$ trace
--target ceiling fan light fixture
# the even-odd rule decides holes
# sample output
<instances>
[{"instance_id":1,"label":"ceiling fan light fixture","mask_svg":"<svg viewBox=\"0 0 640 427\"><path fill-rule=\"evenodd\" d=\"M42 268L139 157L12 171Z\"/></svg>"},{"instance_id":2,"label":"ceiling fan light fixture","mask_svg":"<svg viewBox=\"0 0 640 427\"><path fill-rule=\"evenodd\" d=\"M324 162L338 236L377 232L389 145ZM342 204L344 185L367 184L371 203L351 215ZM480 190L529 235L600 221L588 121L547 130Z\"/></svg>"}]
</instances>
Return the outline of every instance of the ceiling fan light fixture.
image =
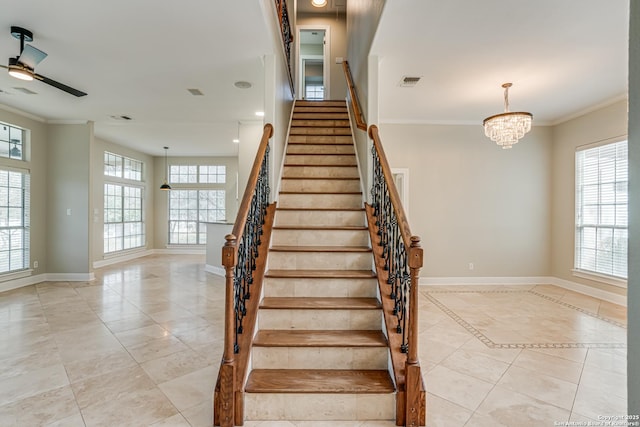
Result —
<instances>
[{"instance_id":1,"label":"ceiling fan light fixture","mask_svg":"<svg viewBox=\"0 0 640 427\"><path fill-rule=\"evenodd\" d=\"M314 7L319 7L317 8L323 7L327 5L327 0L311 0L311 2Z\"/></svg>"},{"instance_id":2,"label":"ceiling fan light fixture","mask_svg":"<svg viewBox=\"0 0 640 427\"><path fill-rule=\"evenodd\" d=\"M32 71L22 64L18 62L17 58L10 58L9 62L8 71L9 75L18 79L26 81L31 81L34 79Z\"/></svg>"},{"instance_id":3,"label":"ceiling fan light fixture","mask_svg":"<svg viewBox=\"0 0 640 427\"><path fill-rule=\"evenodd\" d=\"M512 83L505 83L501 86L504 88L504 98L505 112L488 117L484 119L483 124L486 136L499 145L504 149L509 149L522 138L525 134L531 130L533 115L528 112L509 112L508 90L512 85Z\"/></svg>"}]
</instances>

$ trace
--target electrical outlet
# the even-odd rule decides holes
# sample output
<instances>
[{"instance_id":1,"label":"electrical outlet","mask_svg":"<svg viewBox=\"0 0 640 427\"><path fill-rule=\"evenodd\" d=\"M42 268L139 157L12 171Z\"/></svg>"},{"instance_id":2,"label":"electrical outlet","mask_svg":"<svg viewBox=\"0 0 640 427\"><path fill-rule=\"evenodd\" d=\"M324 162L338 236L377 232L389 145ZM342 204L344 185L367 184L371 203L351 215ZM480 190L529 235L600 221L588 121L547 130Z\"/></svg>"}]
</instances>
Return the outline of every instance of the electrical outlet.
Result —
<instances>
[{"instance_id":1,"label":"electrical outlet","mask_svg":"<svg viewBox=\"0 0 640 427\"><path fill-rule=\"evenodd\" d=\"M469 270L474 270L474 263L469 263L469 264L468 266Z\"/></svg>"},{"instance_id":2,"label":"electrical outlet","mask_svg":"<svg viewBox=\"0 0 640 427\"><path fill-rule=\"evenodd\" d=\"M36 269L38 268L39 264L37 260L33 262L33 268Z\"/></svg>"}]
</instances>

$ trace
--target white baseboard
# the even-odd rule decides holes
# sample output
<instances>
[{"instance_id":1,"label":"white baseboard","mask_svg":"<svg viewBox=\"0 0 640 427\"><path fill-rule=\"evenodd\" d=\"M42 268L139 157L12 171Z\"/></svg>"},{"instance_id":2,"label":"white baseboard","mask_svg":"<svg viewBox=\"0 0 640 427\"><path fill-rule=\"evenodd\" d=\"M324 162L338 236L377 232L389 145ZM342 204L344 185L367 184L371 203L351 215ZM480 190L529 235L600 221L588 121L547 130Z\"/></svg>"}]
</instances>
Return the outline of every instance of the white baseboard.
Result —
<instances>
[{"instance_id":1,"label":"white baseboard","mask_svg":"<svg viewBox=\"0 0 640 427\"><path fill-rule=\"evenodd\" d=\"M161 254L182 255L206 255L206 249L186 248L172 247L164 249L154 249L152 254Z\"/></svg>"},{"instance_id":2,"label":"white baseboard","mask_svg":"<svg viewBox=\"0 0 640 427\"><path fill-rule=\"evenodd\" d=\"M419 282L419 286L428 285L432 286L445 285L453 286L458 285L525 285L550 284L596 298L627 307L627 299L626 295L621 295L555 277L540 276L538 277L420 277Z\"/></svg>"},{"instance_id":3,"label":"white baseboard","mask_svg":"<svg viewBox=\"0 0 640 427\"><path fill-rule=\"evenodd\" d=\"M38 275L29 276L0 283L0 292L3 292L16 289L23 287L32 285L43 282L47 280L46 274L40 274Z\"/></svg>"},{"instance_id":4,"label":"white baseboard","mask_svg":"<svg viewBox=\"0 0 640 427\"><path fill-rule=\"evenodd\" d=\"M119 256L115 256L111 257L101 260L93 262L93 268L99 268L122 262L123 262L150 255L154 254L154 250L141 250L132 252Z\"/></svg>"},{"instance_id":5,"label":"white baseboard","mask_svg":"<svg viewBox=\"0 0 640 427\"><path fill-rule=\"evenodd\" d=\"M420 277L419 281L419 285L522 285L549 284L553 278L541 276L543 277Z\"/></svg>"},{"instance_id":6,"label":"white baseboard","mask_svg":"<svg viewBox=\"0 0 640 427\"><path fill-rule=\"evenodd\" d=\"M47 276L45 281L57 281L55 282L63 281L78 282L91 281L95 280L95 275L92 271L91 273L48 273L43 276Z\"/></svg>"},{"instance_id":7,"label":"white baseboard","mask_svg":"<svg viewBox=\"0 0 640 427\"><path fill-rule=\"evenodd\" d=\"M221 267L215 266L209 264L205 264L205 266L204 270L207 272L220 276L225 277L226 273L225 269Z\"/></svg>"},{"instance_id":8,"label":"white baseboard","mask_svg":"<svg viewBox=\"0 0 640 427\"><path fill-rule=\"evenodd\" d=\"M563 279L552 277L553 281L552 284L563 288L587 295L596 298L627 307L627 295L621 295L606 291Z\"/></svg>"}]
</instances>

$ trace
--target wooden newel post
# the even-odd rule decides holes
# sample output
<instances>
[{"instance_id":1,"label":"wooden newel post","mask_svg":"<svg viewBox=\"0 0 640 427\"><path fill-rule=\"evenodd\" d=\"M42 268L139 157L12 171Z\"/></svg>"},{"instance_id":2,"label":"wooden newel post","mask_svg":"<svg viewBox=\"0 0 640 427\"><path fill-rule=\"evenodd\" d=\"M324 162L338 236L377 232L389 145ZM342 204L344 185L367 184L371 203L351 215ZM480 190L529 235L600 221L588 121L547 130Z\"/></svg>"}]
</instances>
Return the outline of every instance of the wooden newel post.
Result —
<instances>
[{"instance_id":1,"label":"wooden newel post","mask_svg":"<svg viewBox=\"0 0 640 427\"><path fill-rule=\"evenodd\" d=\"M420 238L412 235L409 257L410 278L411 282L410 286L408 344L409 348L405 369L406 379L406 426L417 426L424 425L423 417L424 409L422 406L424 402L421 396L421 386L422 380L420 367L418 357L418 295L419 271L423 264L423 251L420 245Z\"/></svg>"},{"instance_id":2,"label":"wooden newel post","mask_svg":"<svg viewBox=\"0 0 640 427\"><path fill-rule=\"evenodd\" d=\"M233 427L235 424L234 420L235 384L235 364L234 355L235 331L234 272L237 261L236 235L230 234L225 237L226 242L222 250L222 264L226 270L225 281L225 336L223 357L223 361L220 371L220 403L219 407L220 415L220 426L225 427Z\"/></svg>"}]
</instances>

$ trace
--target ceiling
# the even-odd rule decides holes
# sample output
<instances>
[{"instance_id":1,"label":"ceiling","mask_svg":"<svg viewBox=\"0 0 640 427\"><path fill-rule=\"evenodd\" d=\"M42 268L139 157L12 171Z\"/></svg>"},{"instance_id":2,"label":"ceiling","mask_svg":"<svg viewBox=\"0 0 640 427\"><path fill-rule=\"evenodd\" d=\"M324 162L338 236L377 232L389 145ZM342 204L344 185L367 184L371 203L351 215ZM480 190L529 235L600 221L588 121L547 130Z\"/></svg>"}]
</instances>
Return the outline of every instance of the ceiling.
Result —
<instances>
[{"instance_id":1,"label":"ceiling","mask_svg":"<svg viewBox=\"0 0 640 427\"><path fill-rule=\"evenodd\" d=\"M381 58L379 73L380 122L481 124L484 118L503 111L503 82L513 82L509 96L511 111L528 111L534 114L534 125L555 124L600 105L625 98L627 91L627 75L629 2L605 0L538 0L534 1L488 0L477 1L461 0L387 0L370 53ZM400 87L403 76L422 77L415 87Z\"/></svg>"},{"instance_id":2,"label":"ceiling","mask_svg":"<svg viewBox=\"0 0 640 427\"><path fill-rule=\"evenodd\" d=\"M271 1L256 0L161 2L150 0L112 0L97 3L84 0L0 0L0 62L18 54L20 44L9 34L12 24L34 31L34 46L50 54L37 68L36 72L89 93L79 99L42 83L16 80L0 69L0 103L55 124L93 120L96 136L153 155L163 155L162 146L170 146L169 155L236 155L238 123L261 121L254 113L264 108L264 71L262 58L273 50L266 19L272 18L260 6ZM624 98L627 92L628 0L543 0L516 2L512 0L387 0L370 53L380 57L380 123L481 123L484 117L503 111L502 82L513 82L510 93L511 109L533 112L535 125L557 123L593 107ZM326 8L315 8L305 1L298 1L298 13L344 13L346 0L330 0ZM416 87L399 87L403 76L422 77ZM253 87L241 90L233 85L238 81L249 81ZM199 89L204 96L192 96L187 89ZM36 94L23 94L19 88L26 87ZM133 118L129 121L113 119L123 115Z\"/></svg>"},{"instance_id":3,"label":"ceiling","mask_svg":"<svg viewBox=\"0 0 640 427\"><path fill-rule=\"evenodd\" d=\"M236 155L237 147L232 141L238 134L238 121L262 121L254 114L264 108L264 71L262 58L273 49L264 14L257 0L160 2L153 0L112 0L101 2L81 0L28 0L22 1L0 0L0 61L5 64L9 57L19 55L19 42L10 35L10 26L15 25L30 29L34 34L32 45L49 54L36 68L37 73L89 93L87 97L77 98L38 81L24 82L11 77L0 69L0 103L54 123L71 123L94 120L96 136L153 155L163 155L163 146L170 146L169 155ZM253 85L248 90L234 87L235 81L247 81ZM186 89L199 89L204 96L193 96ZM131 117L131 122L113 119L123 115ZM37 93L31 94L21 93L20 86Z\"/></svg>"}]
</instances>

